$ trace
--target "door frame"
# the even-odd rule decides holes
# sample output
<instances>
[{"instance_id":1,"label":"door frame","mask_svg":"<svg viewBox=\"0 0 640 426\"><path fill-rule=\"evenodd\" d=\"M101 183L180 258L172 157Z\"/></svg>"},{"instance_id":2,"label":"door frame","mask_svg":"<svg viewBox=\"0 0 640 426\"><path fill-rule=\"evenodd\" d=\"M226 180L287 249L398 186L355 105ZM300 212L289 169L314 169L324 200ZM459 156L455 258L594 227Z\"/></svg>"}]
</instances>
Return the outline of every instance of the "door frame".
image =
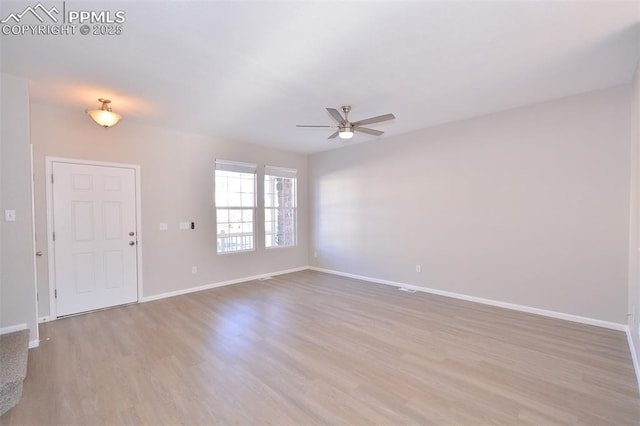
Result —
<instances>
[{"instance_id":1,"label":"door frame","mask_svg":"<svg viewBox=\"0 0 640 426\"><path fill-rule=\"evenodd\" d=\"M49 295L50 317L53 321L58 318L55 294L56 285L55 264L55 248L53 238L53 195L52 176L54 163L65 163L91 166L114 167L134 170L135 184L136 230L137 240L136 248L137 266L137 303L141 301L143 293L142 250L143 237L141 230L141 200L140 169L139 165L75 159L45 156L45 163L46 205L47 215L47 237L48 255Z\"/></svg>"},{"instance_id":2,"label":"door frame","mask_svg":"<svg viewBox=\"0 0 640 426\"><path fill-rule=\"evenodd\" d=\"M36 252L37 248L36 243L36 227L35 204L35 180L34 157L34 145L30 142L30 163L31 197L31 209L32 231L32 241L33 263L33 273L35 288L35 307L36 311L35 326L35 339L30 339L37 341L36 346L39 345L39 323L38 319L39 315L38 287L37 258ZM31 341L29 347L32 348Z\"/></svg>"}]
</instances>

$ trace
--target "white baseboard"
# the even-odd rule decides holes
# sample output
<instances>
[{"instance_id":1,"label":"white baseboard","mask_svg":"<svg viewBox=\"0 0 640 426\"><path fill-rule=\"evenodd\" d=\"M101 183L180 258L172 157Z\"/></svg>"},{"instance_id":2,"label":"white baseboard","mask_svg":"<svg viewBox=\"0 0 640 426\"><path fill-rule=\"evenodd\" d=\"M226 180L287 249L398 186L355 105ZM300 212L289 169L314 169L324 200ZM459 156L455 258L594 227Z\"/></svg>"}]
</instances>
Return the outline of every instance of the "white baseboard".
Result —
<instances>
[{"instance_id":1,"label":"white baseboard","mask_svg":"<svg viewBox=\"0 0 640 426\"><path fill-rule=\"evenodd\" d=\"M19 324L11 326L5 327L0 328L0 335L6 334L27 329L28 328L26 323L22 323L24 324Z\"/></svg>"},{"instance_id":2,"label":"white baseboard","mask_svg":"<svg viewBox=\"0 0 640 426\"><path fill-rule=\"evenodd\" d=\"M11 326L5 327L0 328L0 335L2 335L18 331L20 331L28 329L27 325L28 324L24 323L23 324L19 324ZM28 347L31 349L39 346L39 340L35 339L37 340L30 340L29 343Z\"/></svg>"},{"instance_id":3,"label":"white baseboard","mask_svg":"<svg viewBox=\"0 0 640 426\"><path fill-rule=\"evenodd\" d=\"M263 278L301 271L310 269L309 265L296 268L280 271L273 272L247 277L224 281L190 288L144 297L140 298L141 303L153 301L191 293L215 288L225 286L256 280Z\"/></svg>"},{"instance_id":4,"label":"white baseboard","mask_svg":"<svg viewBox=\"0 0 640 426\"><path fill-rule=\"evenodd\" d=\"M553 311L532 307L488 299L424 287L392 281L363 276L354 274L314 267L310 266L309 269L317 271L350 278L381 284L411 289L417 291L478 303L529 313L580 323L621 331L625 331L627 326L622 324Z\"/></svg>"},{"instance_id":5,"label":"white baseboard","mask_svg":"<svg viewBox=\"0 0 640 426\"><path fill-rule=\"evenodd\" d=\"M637 352L635 346L634 341L631 334L631 328L627 325L625 330L627 337L630 350L637 381L639 390L640 390L640 364L637 356Z\"/></svg>"}]
</instances>

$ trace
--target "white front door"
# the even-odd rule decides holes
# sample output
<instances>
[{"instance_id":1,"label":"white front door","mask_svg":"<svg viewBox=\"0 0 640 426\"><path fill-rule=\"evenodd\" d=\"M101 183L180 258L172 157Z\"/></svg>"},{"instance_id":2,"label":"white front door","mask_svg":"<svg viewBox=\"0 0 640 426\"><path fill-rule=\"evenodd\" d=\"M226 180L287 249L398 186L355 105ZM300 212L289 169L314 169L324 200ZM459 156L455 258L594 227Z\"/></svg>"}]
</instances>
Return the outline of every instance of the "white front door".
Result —
<instances>
[{"instance_id":1,"label":"white front door","mask_svg":"<svg viewBox=\"0 0 640 426\"><path fill-rule=\"evenodd\" d=\"M54 239L56 316L62 316L138 301L136 233L136 170L132 168L100 166L59 162L53 162L52 166L53 224Z\"/></svg>"}]
</instances>

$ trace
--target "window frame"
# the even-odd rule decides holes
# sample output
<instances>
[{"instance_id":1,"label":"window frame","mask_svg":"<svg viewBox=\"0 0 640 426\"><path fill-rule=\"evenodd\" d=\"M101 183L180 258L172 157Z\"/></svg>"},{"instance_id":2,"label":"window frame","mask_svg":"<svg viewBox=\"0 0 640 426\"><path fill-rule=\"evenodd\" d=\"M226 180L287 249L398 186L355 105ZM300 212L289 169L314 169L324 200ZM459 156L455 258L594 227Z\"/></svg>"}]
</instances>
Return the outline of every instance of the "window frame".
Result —
<instances>
[{"instance_id":1,"label":"window frame","mask_svg":"<svg viewBox=\"0 0 640 426\"><path fill-rule=\"evenodd\" d=\"M263 223L264 246L266 250L290 248L298 246L298 204L297 200L298 196L297 170L295 169L265 165L263 180L263 204L262 208L264 216ZM269 196L277 197L277 193L275 189L267 189L268 181L272 179L290 179L292 182L292 196L291 205L287 207L277 206L274 199L273 205L268 205L267 201ZM285 210L291 210L292 229L289 234L291 238L291 243L284 245L273 244L278 235L277 231L277 219L279 212ZM272 242L270 246L268 243L270 236ZM271 215L266 214L271 210ZM272 219L267 221L268 216ZM269 224L274 225L270 227Z\"/></svg>"},{"instance_id":2,"label":"window frame","mask_svg":"<svg viewBox=\"0 0 640 426\"><path fill-rule=\"evenodd\" d=\"M257 234L256 230L257 220L258 199L257 182L257 164L217 159L216 158L214 170L214 200L216 243L216 255L224 255L238 253L243 253L255 251L257 247ZM221 237L220 228L221 222L219 221L221 210L226 210L227 214L227 221L222 223L230 227L239 224L242 229L244 224L251 223L251 232L248 233L243 230L237 235L231 235L226 239L233 238L238 238L242 241L249 236L251 243L251 248L231 249L220 249L225 245L220 243ZM239 192L229 193L238 196L241 203L238 205L226 203L221 203L219 199L219 177L218 172L241 174L235 178L238 179ZM243 195L249 192L243 192L243 179L247 175L252 175L252 199L251 206L243 205ZM232 221L230 217L232 211L240 211L240 221ZM251 220L247 222L243 216L245 211L251 211ZM232 176L226 175L227 185L229 185L229 178ZM231 244L239 244L236 242L231 242Z\"/></svg>"}]
</instances>

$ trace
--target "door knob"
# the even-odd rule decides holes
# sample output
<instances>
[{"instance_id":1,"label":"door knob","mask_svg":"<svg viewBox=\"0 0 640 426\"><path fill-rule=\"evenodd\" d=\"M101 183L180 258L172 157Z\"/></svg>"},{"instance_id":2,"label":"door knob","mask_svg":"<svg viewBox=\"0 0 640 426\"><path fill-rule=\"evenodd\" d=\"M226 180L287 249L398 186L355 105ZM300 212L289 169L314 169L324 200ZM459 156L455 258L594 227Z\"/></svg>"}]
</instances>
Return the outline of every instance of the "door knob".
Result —
<instances>
[{"instance_id":1,"label":"door knob","mask_svg":"<svg viewBox=\"0 0 640 426\"><path fill-rule=\"evenodd\" d=\"M134 241L130 241L129 244L130 246L134 246L135 244L135 242Z\"/></svg>"},{"instance_id":2,"label":"door knob","mask_svg":"<svg viewBox=\"0 0 640 426\"><path fill-rule=\"evenodd\" d=\"M134 236L135 234L135 232L131 231L130 233L129 231L129 236Z\"/></svg>"},{"instance_id":3,"label":"door knob","mask_svg":"<svg viewBox=\"0 0 640 426\"><path fill-rule=\"evenodd\" d=\"M35 254L36 256L41 257L43 256L43 252L41 251L37 251Z\"/></svg>"}]
</instances>

